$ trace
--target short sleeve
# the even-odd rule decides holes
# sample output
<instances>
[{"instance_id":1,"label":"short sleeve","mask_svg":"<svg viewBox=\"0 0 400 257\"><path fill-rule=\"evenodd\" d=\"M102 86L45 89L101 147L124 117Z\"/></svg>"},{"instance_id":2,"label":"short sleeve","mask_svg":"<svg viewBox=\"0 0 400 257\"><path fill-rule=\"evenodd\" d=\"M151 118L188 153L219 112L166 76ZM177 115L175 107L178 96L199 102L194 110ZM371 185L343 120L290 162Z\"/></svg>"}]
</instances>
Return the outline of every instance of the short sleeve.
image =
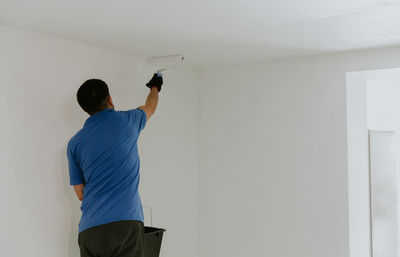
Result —
<instances>
[{"instance_id":1,"label":"short sleeve","mask_svg":"<svg viewBox=\"0 0 400 257\"><path fill-rule=\"evenodd\" d=\"M135 130L135 131L140 132L145 127L147 119L147 117L146 113L142 109L138 108L130 110L127 111L130 116L132 124Z\"/></svg>"},{"instance_id":2,"label":"short sleeve","mask_svg":"<svg viewBox=\"0 0 400 257\"><path fill-rule=\"evenodd\" d=\"M70 181L70 185L72 185L85 184L85 180L82 172L77 162L74 154L71 148L70 144L68 144L67 153L69 169Z\"/></svg>"}]
</instances>

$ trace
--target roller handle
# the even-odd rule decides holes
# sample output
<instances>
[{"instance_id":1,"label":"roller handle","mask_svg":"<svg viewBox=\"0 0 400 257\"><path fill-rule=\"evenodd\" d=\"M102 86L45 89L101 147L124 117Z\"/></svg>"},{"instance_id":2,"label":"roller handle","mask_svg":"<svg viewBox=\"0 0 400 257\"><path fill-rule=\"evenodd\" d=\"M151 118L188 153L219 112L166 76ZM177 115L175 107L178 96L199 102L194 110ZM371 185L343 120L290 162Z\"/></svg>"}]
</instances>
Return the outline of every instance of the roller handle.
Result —
<instances>
[{"instance_id":1,"label":"roller handle","mask_svg":"<svg viewBox=\"0 0 400 257\"><path fill-rule=\"evenodd\" d=\"M165 69L160 69L156 71L157 76L159 77L163 77L164 73L163 75L163 71L167 70Z\"/></svg>"}]
</instances>

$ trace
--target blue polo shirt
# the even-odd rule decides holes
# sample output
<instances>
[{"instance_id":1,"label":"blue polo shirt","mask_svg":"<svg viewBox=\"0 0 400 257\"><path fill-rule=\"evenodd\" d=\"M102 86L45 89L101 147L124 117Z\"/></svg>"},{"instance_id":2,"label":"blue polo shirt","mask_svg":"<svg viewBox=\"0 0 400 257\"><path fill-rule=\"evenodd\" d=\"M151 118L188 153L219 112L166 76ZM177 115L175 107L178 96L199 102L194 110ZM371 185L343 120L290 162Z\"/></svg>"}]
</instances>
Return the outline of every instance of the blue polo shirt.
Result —
<instances>
[{"instance_id":1,"label":"blue polo shirt","mask_svg":"<svg viewBox=\"0 0 400 257\"><path fill-rule=\"evenodd\" d=\"M67 151L70 180L70 185L86 184L83 189L84 195L81 206L82 214L79 225L79 233L91 227L121 220L138 220L143 222L144 218L140 196L138 192L140 176L139 172L140 166L137 143L140 132L145 126L147 118L145 112L139 108L126 111L115 111L111 109L107 109L90 116L85 122L83 128L76 133L69 141Z\"/></svg>"}]
</instances>

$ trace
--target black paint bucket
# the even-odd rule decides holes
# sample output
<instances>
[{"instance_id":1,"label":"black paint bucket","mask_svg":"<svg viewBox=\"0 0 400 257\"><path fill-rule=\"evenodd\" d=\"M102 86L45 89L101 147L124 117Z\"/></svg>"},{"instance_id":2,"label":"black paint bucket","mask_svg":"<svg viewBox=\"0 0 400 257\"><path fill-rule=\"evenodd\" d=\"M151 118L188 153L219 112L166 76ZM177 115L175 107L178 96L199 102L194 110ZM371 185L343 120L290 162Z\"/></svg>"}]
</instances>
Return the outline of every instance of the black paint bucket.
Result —
<instances>
[{"instance_id":1,"label":"black paint bucket","mask_svg":"<svg viewBox=\"0 0 400 257\"><path fill-rule=\"evenodd\" d=\"M152 227L145 227L144 236L144 257L159 257L162 239L165 229L158 228Z\"/></svg>"}]
</instances>

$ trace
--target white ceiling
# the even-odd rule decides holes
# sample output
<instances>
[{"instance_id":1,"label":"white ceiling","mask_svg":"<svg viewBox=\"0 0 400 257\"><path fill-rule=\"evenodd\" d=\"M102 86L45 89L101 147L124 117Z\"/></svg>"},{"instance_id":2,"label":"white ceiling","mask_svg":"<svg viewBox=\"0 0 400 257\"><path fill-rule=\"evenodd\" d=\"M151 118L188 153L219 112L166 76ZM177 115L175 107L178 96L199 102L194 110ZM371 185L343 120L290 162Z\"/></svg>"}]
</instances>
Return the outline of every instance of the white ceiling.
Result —
<instances>
[{"instance_id":1,"label":"white ceiling","mask_svg":"<svg viewBox=\"0 0 400 257\"><path fill-rule=\"evenodd\" d=\"M392 46L400 43L400 1L364 0L162 0L156 1L146 0L0 0L0 24L8 25L125 51L144 56L156 56L180 53L184 54L189 65L198 66L220 65L259 61L269 59L377 47Z\"/></svg>"}]
</instances>

